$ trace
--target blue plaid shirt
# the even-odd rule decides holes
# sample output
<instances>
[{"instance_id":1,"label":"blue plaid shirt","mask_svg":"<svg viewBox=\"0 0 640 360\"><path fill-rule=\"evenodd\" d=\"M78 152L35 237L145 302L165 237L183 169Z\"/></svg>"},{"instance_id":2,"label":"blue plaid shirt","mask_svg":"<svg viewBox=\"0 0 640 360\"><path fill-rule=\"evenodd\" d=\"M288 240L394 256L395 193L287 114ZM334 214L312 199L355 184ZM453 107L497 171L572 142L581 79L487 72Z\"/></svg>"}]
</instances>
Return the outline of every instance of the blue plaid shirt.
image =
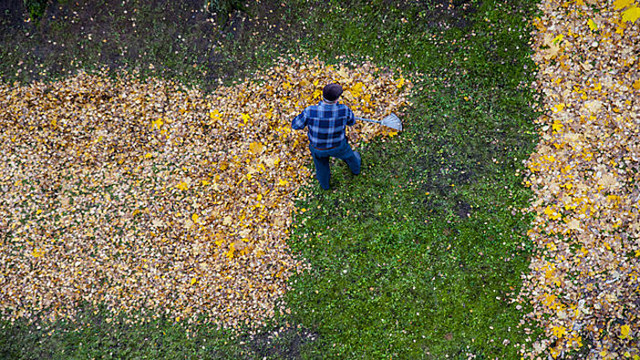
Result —
<instances>
[{"instance_id":1,"label":"blue plaid shirt","mask_svg":"<svg viewBox=\"0 0 640 360\"><path fill-rule=\"evenodd\" d=\"M322 101L317 105L313 105L308 107L292 120L292 128L296 130L300 130L307 126L308 128L308 137L311 145L318 149L326 149L338 146L345 138L345 130L346 126L352 126L355 122L355 117L352 111L345 105L339 103L333 104L328 104Z\"/></svg>"}]
</instances>

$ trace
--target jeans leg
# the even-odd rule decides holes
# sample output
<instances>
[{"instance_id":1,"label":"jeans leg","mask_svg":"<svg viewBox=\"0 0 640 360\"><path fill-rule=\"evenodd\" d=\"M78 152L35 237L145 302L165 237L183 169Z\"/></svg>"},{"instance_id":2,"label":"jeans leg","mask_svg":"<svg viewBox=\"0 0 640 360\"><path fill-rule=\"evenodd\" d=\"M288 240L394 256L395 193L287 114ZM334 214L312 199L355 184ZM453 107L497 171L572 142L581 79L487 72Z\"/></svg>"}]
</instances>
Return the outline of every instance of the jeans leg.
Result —
<instances>
[{"instance_id":1,"label":"jeans leg","mask_svg":"<svg viewBox=\"0 0 640 360\"><path fill-rule=\"evenodd\" d=\"M361 170L361 158L359 153L353 151L349 144L347 143L345 149L335 156L344 161L349 167L351 171L354 175L358 175Z\"/></svg>"},{"instance_id":2,"label":"jeans leg","mask_svg":"<svg viewBox=\"0 0 640 360\"><path fill-rule=\"evenodd\" d=\"M330 166L329 157L321 157L317 156L312 150L312 155L314 162L316 170L316 176L319 182L321 187L325 190L329 190L330 186L329 184L330 178Z\"/></svg>"}]
</instances>

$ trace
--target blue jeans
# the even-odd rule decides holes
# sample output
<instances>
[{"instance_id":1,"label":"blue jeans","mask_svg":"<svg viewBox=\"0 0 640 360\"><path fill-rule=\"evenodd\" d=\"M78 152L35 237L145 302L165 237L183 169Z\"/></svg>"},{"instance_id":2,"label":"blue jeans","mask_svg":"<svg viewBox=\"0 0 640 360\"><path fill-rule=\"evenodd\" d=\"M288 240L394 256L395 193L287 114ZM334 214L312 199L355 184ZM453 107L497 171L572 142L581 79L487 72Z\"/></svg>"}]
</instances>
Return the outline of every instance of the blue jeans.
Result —
<instances>
[{"instance_id":1,"label":"blue jeans","mask_svg":"<svg viewBox=\"0 0 640 360\"><path fill-rule=\"evenodd\" d=\"M361 169L361 159L359 153L353 151L346 139L340 145L334 148L333 149L323 150L316 149L313 145L309 145L310 150L313 158L316 170L316 175L321 187L325 190L329 190L330 170L330 157L341 159L348 165L352 173L355 175L359 174Z\"/></svg>"}]
</instances>

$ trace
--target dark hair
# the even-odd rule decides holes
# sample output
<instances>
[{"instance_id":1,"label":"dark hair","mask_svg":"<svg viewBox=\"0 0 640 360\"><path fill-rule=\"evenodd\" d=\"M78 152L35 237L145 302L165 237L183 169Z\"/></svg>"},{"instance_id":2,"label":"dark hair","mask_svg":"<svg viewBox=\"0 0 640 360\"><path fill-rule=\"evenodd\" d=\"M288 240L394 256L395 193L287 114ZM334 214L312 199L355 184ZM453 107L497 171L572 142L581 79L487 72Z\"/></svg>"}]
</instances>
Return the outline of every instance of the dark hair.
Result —
<instances>
[{"instance_id":1,"label":"dark hair","mask_svg":"<svg viewBox=\"0 0 640 360\"><path fill-rule=\"evenodd\" d=\"M326 85L323 90L323 97L328 101L336 101L342 93L343 91L341 85L335 83L331 83L331 84Z\"/></svg>"}]
</instances>

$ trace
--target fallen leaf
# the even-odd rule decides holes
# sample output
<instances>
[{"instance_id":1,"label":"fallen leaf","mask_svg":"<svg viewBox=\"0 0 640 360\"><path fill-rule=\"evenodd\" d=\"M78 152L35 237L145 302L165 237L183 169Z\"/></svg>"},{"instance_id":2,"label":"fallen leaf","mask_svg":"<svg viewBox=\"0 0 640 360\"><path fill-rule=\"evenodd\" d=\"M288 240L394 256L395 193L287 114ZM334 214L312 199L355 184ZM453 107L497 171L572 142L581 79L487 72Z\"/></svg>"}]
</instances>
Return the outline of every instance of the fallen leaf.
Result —
<instances>
[{"instance_id":1,"label":"fallen leaf","mask_svg":"<svg viewBox=\"0 0 640 360\"><path fill-rule=\"evenodd\" d=\"M635 6L632 7L623 12L622 21L625 22L630 22L634 23L639 17L640 19L640 8Z\"/></svg>"}]
</instances>

